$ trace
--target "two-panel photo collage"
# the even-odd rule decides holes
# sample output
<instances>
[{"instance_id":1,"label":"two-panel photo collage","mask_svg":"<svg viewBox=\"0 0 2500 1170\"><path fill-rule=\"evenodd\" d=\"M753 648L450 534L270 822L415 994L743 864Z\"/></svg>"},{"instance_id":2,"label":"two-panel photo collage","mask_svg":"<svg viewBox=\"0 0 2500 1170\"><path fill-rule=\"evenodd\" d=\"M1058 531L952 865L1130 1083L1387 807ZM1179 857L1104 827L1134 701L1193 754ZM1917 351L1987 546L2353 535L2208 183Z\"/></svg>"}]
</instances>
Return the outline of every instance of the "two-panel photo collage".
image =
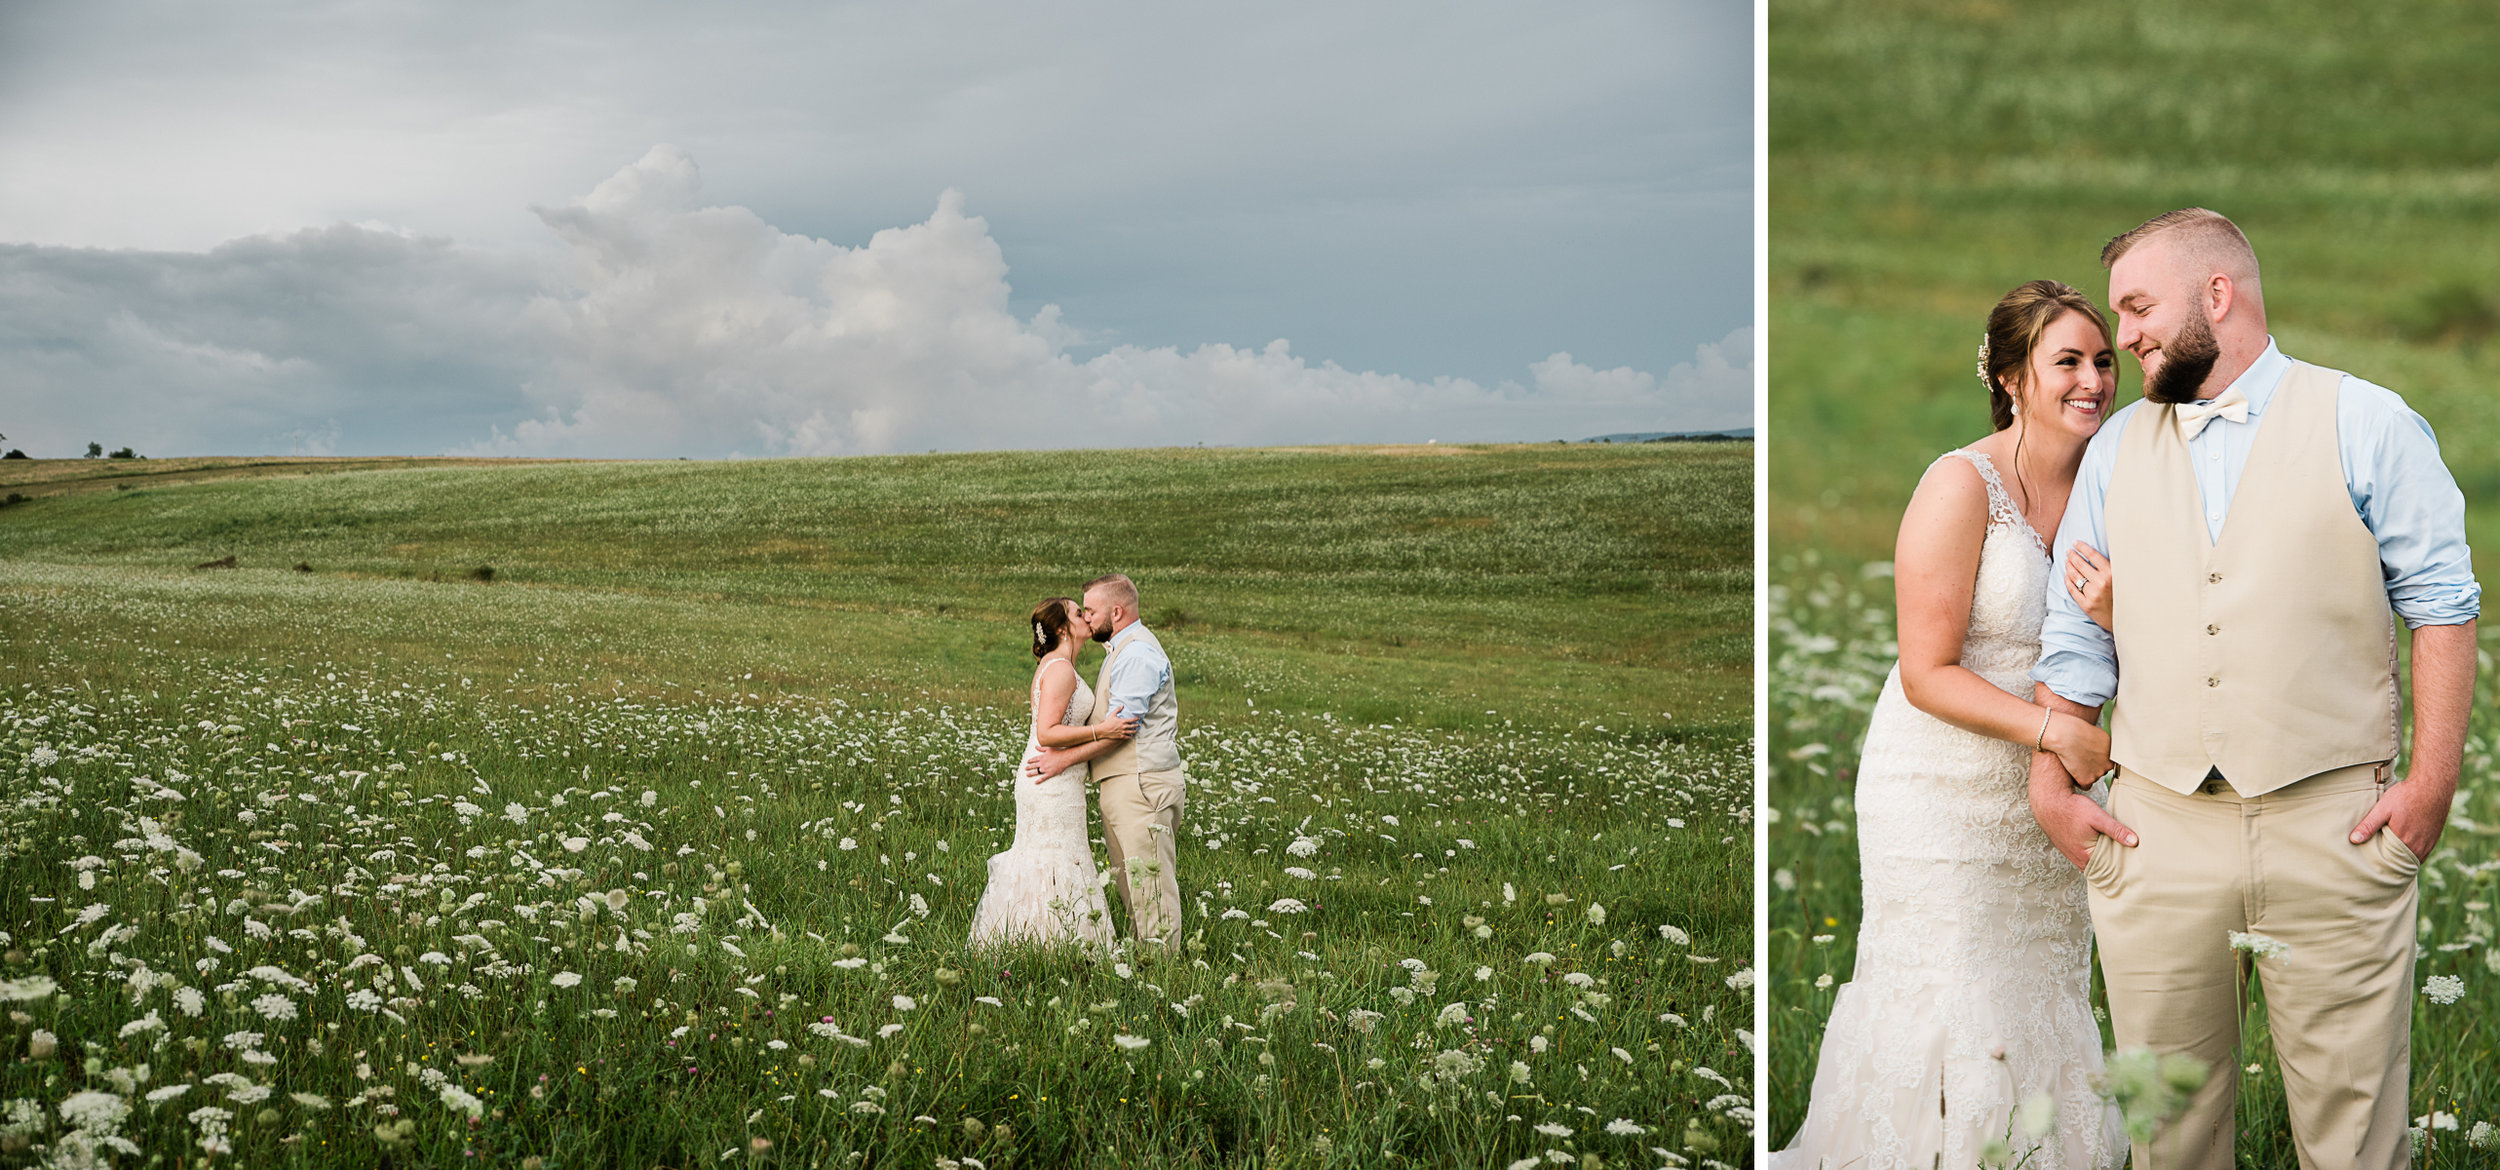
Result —
<instances>
[{"instance_id":1,"label":"two-panel photo collage","mask_svg":"<svg viewBox=\"0 0 2500 1170\"><path fill-rule=\"evenodd\" d=\"M0 1167L1498 1168L1502 1170L2322 1170L2500 1166L2500 694L2473 551L2500 542L2500 23L2472 5L1760 0L1415 3L454 6L22 0L0 14Z\"/></svg>"}]
</instances>

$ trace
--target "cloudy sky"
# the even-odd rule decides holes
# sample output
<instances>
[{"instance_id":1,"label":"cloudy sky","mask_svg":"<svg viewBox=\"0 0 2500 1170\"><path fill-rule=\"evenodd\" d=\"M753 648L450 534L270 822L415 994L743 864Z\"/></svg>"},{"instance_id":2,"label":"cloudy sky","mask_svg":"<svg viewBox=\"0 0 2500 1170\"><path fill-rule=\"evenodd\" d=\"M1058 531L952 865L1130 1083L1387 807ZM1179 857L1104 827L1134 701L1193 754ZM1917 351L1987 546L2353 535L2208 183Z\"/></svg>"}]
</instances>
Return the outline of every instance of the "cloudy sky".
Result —
<instances>
[{"instance_id":1,"label":"cloudy sky","mask_svg":"<svg viewBox=\"0 0 2500 1170\"><path fill-rule=\"evenodd\" d=\"M1017 447L1542 439L1751 425L1751 9L1743 2L1172 4L482 4L8 0L0 5L0 434L39 457L131 444L144 453L466 453L722 457Z\"/></svg>"}]
</instances>

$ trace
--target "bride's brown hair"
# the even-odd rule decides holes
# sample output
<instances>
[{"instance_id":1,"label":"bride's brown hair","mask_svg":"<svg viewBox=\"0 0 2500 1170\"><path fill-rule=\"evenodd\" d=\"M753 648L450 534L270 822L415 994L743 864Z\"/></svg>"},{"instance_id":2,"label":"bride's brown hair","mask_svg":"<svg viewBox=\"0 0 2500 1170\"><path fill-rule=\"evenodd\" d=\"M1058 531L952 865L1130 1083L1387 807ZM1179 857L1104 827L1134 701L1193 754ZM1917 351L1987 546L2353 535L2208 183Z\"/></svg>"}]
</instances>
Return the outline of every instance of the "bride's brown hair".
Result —
<instances>
[{"instance_id":1,"label":"bride's brown hair","mask_svg":"<svg viewBox=\"0 0 2500 1170\"><path fill-rule=\"evenodd\" d=\"M1037 659L1044 657L1059 645L1064 638L1073 636L1073 628L1069 616L1069 607L1076 604L1071 598L1052 597L1042 601L1035 606L1030 616L1032 652Z\"/></svg>"},{"instance_id":2,"label":"bride's brown hair","mask_svg":"<svg viewBox=\"0 0 2500 1170\"><path fill-rule=\"evenodd\" d=\"M1988 387L1993 428L2001 431L2014 423L2015 411L2011 387L2028 377L2030 355L2047 328L2070 311L2088 317L2100 332L2105 344L2115 345L2109 324L2085 294L2059 281L2043 279L2026 282L2006 294L1989 313L1980 362L1982 380Z\"/></svg>"}]
</instances>

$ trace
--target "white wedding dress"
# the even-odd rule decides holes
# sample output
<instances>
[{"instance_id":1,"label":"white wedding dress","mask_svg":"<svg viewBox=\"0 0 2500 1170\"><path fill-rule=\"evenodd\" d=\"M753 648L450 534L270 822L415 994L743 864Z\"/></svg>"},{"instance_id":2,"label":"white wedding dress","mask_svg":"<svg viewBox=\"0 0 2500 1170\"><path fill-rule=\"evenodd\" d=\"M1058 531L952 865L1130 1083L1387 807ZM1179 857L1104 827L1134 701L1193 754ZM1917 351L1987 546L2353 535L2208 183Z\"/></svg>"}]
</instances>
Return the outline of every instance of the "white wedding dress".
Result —
<instances>
[{"instance_id":1,"label":"white wedding dress","mask_svg":"<svg viewBox=\"0 0 2500 1170\"><path fill-rule=\"evenodd\" d=\"M2107 1170L2120 1164L2127 1148L2118 1115L2091 1085L2102 1064L2101 1036L2088 1002L2091 935L2084 880L2041 832L2026 803L2030 748L1957 729L1911 706L1895 666L1873 711L1855 791L1863 902L1853 981L1840 987L1824 1034L1806 1119L1789 1148L1771 1154L1773 1170L1963 1170L1974 1166L1989 1139L2005 1141L2024 1170ZM1987 485L1989 516L1960 663L1993 684L2029 701L2051 565L2048 550L2014 505L1986 455L1954 450L1976 468ZM2015 1108L2040 1093L2055 1103L2055 1124L2026 1162L2021 1155L2035 1143L2014 1119Z\"/></svg>"},{"instance_id":2,"label":"white wedding dress","mask_svg":"<svg viewBox=\"0 0 2500 1170\"><path fill-rule=\"evenodd\" d=\"M1013 773L1017 818L1011 848L988 859L988 883L974 913L967 946L974 949L1012 943L1058 943L1070 941L1108 947L1115 937L1099 879L1087 825L1086 784L1088 766L1080 763L1037 785L1023 775L1023 765L1042 751L1030 725L1024 755ZM1093 706L1093 692L1079 676L1060 722L1080 726ZM1040 672L1036 672L1032 706L1039 706Z\"/></svg>"}]
</instances>

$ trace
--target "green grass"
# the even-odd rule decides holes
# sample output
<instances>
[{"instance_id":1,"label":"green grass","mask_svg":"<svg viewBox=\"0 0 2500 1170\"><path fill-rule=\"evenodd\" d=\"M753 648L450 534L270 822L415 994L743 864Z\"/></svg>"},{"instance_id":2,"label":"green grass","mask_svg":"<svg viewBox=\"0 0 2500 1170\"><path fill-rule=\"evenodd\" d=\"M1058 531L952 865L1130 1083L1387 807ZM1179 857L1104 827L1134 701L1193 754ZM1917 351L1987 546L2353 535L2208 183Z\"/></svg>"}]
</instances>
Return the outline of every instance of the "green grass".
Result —
<instances>
[{"instance_id":1,"label":"green grass","mask_svg":"<svg viewBox=\"0 0 2500 1170\"><path fill-rule=\"evenodd\" d=\"M1531 448L1427 456L1364 452L1169 452L711 464L38 466L0 518L0 995L21 998L0 1041L0 1162L119 1137L162 1164L423 1165L698 1165L1502 1165L1557 1149L1598 1165L1741 1157L1750 1134L1750 749L1745 723L1746 459L1714 448ZM990 856L1013 832L1008 770L1023 736L1023 611L1110 565L1138 575L1180 674L1191 776L1181 857L1189 953L1154 964L1037 951L972 957L960 945Z\"/></svg>"},{"instance_id":2,"label":"green grass","mask_svg":"<svg viewBox=\"0 0 2500 1170\"><path fill-rule=\"evenodd\" d=\"M1849 783L1866 707L1890 662L1890 581L1860 576L1861 566L1889 559L1901 508L1929 460L1986 433L1985 394L1969 370L1983 317L1998 296L2023 280L2052 276L2104 297L2097 252L2104 240L2165 209L2200 204L2231 214L2259 249L2272 327L2287 353L2362 374L2399 392L2433 424L2468 499L2468 538L2486 550L2500 542L2500 416L2489 408L2500 291L2500 75L2482 66L2500 46L2500 28L2466 5L2340 6L2312 0L2202 8L2164 4L1841 3L1775 0L1770 11L1770 516L1773 601L1771 802L1788 815L1769 829L1770 864L1797 884L1771 896L1769 1134L1775 1146L1796 1129L1830 991L1812 987L1816 975L1847 979L1857 910ZM2500 1062L2487 1029L2462 1023L2500 1016L2500 967L2489 967L2491 835L2459 822L2424 871L2424 972L2463 975L2468 998L2417 1019L2414 1108L2500 1122ZM2279 1088L2271 1075L2250 1078L2242 1108L2241 1164L2268 1168L2292 1161ZM2488 732L2479 732L2460 815L2479 826L2495 816ZM2461 1134L2437 1131L2428 1164L2466 1164ZM2132 359L2122 357L2128 399L2141 387Z\"/></svg>"},{"instance_id":3,"label":"green grass","mask_svg":"<svg viewBox=\"0 0 2500 1170\"><path fill-rule=\"evenodd\" d=\"M1750 444L988 454L842 460L540 464L495 468L407 460L399 469L337 471L326 460L220 468L195 462L44 461L0 465L0 489L44 493L0 511L0 558L172 573L232 555L245 570L310 565L314 576L441 583L447 597L476 598L475 568L494 569L493 589L572 598L573 623L517 631L539 640L599 632L602 608L625 596L685 608L681 621L784 643L774 667L791 678L874 680L970 701L1023 693L1022 619L1034 603L1111 570L1139 579L1146 618L1208 652L1196 685L1200 710L1237 710L1249 698L1313 713L1360 701L1363 716L1464 728L1492 707L1513 718L1740 731L1750 721ZM490 655L509 633L448 622L425 638L477 638Z\"/></svg>"}]
</instances>

